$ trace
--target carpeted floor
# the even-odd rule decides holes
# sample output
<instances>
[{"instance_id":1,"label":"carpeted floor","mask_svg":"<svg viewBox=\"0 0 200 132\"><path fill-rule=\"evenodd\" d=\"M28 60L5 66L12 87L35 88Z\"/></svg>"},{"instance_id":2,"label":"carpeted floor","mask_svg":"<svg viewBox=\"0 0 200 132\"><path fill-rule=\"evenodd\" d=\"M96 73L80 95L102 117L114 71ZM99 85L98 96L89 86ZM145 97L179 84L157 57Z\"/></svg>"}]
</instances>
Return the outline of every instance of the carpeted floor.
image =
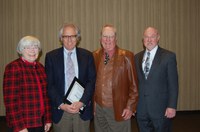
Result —
<instances>
[{"instance_id":1,"label":"carpeted floor","mask_svg":"<svg viewBox=\"0 0 200 132\"><path fill-rule=\"evenodd\" d=\"M177 115L173 120L173 132L200 132L200 111L179 111L178 113L177 111ZM7 129L6 124L5 117L0 117L0 132L6 132ZM132 121L132 132L139 132L137 126L137 124L135 118L133 118ZM93 125L93 120L91 123L91 132L94 132Z\"/></svg>"}]
</instances>

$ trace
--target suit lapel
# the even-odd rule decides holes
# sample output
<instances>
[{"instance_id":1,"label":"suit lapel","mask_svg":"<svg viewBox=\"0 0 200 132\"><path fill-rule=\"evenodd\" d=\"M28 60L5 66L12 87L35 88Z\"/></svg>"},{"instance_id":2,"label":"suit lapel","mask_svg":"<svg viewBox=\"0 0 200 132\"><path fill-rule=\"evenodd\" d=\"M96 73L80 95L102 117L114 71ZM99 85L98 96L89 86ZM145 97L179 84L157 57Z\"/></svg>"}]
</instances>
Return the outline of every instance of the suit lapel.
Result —
<instances>
[{"instance_id":1,"label":"suit lapel","mask_svg":"<svg viewBox=\"0 0 200 132\"><path fill-rule=\"evenodd\" d=\"M58 63L56 64L60 64L59 68L60 68L62 73L64 73L64 52L63 54L64 51L63 50L65 49L61 48L60 48L58 53L58 57L55 59L58 59Z\"/></svg>"},{"instance_id":2,"label":"suit lapel","mask_svg":"<svg viewBox=\"0 0 200 132\"><path fill-rule=\"evenodd\" d=\"M82 71L80 69L82 65L84 65L83 61L84 63L84 57L82 57L80 50L77 46L76 48L77 60L78 65L78 69L79 79L80 79L82 75L80 71Z\"/></svg>"},{"instance_id":3,"label":"suit lapel","mask_svg":"<svg viewBox=\"0 0 200 132\"><path fill-rule=\"evenodd\" d=\"M61 81L59 82L63 82L62 87L62 91L64 95L65 87L65 79L64 81L65 77L65 76L64 72L65 74L64 69L64 53L63 49L64 51L63 47L59 49L55 58L55 63L56 61L55 66L56 67L55 70L57 71L54 71L57 72L58 75L62 77L60 77ZM56 70L57 68L58 69L60 70Z\"/></svg>"},{"instance_id":4,"label":"suit lapel","mask_svg":"<svg viewBox=\"0 0 200 132\"><path fill-rule=\"evenodd\" d=\"M145 50L144 50L139 57L139 64L140 72L144 78L145 78L145 77L142 66L144 53L145 53Z\"/></svg>"},{"instance_id":5,"label":"suit lapel","mask_svg":"<svg viewBox=\"0 0 200 132\"><path fill-rule=\"evenodd\" d=\"M53 57L54 57L55 65L55 69L59 69L58 72L58 74L63 75L62 79L63 77L64 79L64 58L63 47L59 49L58 50Z\"/></svg>"},{"instance_id":6,"label":"suit lapel","mask_svg":"<svg viewBox=\"0 0 200 132\"><path fill-rule=\"evenodd\" d=\"M153 60L150 71L148 77L149 78L151 78L152 74L153 72L154 74L154 72L157 68L159 66L161 57L161 50L159 46L157 50L157 51Z\"/></svg>"}]
</instances>

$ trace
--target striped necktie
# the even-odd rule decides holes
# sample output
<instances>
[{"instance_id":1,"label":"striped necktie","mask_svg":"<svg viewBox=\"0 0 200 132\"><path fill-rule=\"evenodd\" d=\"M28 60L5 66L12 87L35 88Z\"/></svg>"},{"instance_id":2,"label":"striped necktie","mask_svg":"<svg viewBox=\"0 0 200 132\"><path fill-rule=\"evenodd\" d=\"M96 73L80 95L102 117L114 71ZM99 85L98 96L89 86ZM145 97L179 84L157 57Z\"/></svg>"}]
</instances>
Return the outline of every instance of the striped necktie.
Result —
<instances>
[{"instance_id":1,"label":"striped necktie","mask_svg":"<svg viewBox=\"0 0 200 132\"><path fill-rule=\"evenodd\" d=\"M144 72L145 78L147 79L150 69L150 52L147 52L147 56L145 61Z\"/></svg>"},{"instance_id":2,"label":"striped necktie","mask_svg":"<svg viewBox=\"0 0 200 132\"><path fill-rule=\"evenodd\" d=\"M66 72L67 82L68 86L65 88L67 88L66 91L67 91L75 76L75 70L73 62L71 58L72 52L69 52L67 55L67 59Z\"/></svg>"}]
</instances>

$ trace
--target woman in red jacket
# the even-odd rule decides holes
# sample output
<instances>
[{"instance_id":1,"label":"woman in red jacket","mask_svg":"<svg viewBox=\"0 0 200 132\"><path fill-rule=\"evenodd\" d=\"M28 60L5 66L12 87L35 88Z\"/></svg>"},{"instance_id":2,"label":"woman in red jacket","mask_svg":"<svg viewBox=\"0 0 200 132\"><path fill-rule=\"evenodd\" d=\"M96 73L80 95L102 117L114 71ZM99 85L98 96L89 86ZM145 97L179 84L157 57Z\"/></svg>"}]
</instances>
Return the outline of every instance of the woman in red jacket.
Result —
<instances>
[{"instance_id":1,"label":"woman in red jacket","mask_svg":"<svg viewBox=\"0 0 200 132\"><path fill-rule=\"evenodd\" d=\"M6 110L6 119L8 127L8 132L41 132L45 131L46 132L50 130L51 124L51 116L49 100L47 96L46 87L47 85L46 80L46 76L44 66L40 63L36 61L41 50L40 41L36 38L32 36L24 36L19 42L17 49L18 54L19 53L20 57L10 63L6 66L4 74L3 87L4 102Z\"/></svg>"}]
</instances>

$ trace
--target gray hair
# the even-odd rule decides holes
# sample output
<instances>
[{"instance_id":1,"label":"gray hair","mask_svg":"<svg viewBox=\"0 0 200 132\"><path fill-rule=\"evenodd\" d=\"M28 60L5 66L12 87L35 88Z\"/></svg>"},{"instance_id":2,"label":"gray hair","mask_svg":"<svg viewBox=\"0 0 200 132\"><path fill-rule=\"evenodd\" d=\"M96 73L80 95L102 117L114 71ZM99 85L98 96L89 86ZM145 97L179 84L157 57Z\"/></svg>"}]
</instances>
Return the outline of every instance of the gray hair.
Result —
<instances>
[{"instance_id":1,"label":"gray hair","mask_svg":"<svg viewBox=\"0 0 200 132\"><path fill-rule=\"evenodd\" d=\"M63 30L68 27L70 27L74 29L76 33L77 37L76 35L77 41L80 41L81 37L80 29L74 24L70 24L66 23L64 24L63 24L59 31L59 38L61 42L62 38Z\"/></svg>"},{"instance_id":2,"label":"gray hair","mask_svg":"<svg viewBox=\"0 0 200 132\"><path fill-rule=\"evenodd\" d=\"M31 36L26 36L22 38L19 42L17 47L17 51L20 55L22 51L26 46L28 46L34 45L38 46L39 50L41 50L41 45L39 39L35 38L37 37Z\"/></svg>"},{"instance_id":3,"label":"gray hair","mask_svg":"<svg viewBox=\"0 0 200 132\"><path fill-rule=\"evenodd\" d=\"M104 29L108 27L113 29L114 31L115 36L117 36L117 30L114 26L110 24L107 24L102 27L100 35L102 36Z\"/></svg>"}]
</instances>

